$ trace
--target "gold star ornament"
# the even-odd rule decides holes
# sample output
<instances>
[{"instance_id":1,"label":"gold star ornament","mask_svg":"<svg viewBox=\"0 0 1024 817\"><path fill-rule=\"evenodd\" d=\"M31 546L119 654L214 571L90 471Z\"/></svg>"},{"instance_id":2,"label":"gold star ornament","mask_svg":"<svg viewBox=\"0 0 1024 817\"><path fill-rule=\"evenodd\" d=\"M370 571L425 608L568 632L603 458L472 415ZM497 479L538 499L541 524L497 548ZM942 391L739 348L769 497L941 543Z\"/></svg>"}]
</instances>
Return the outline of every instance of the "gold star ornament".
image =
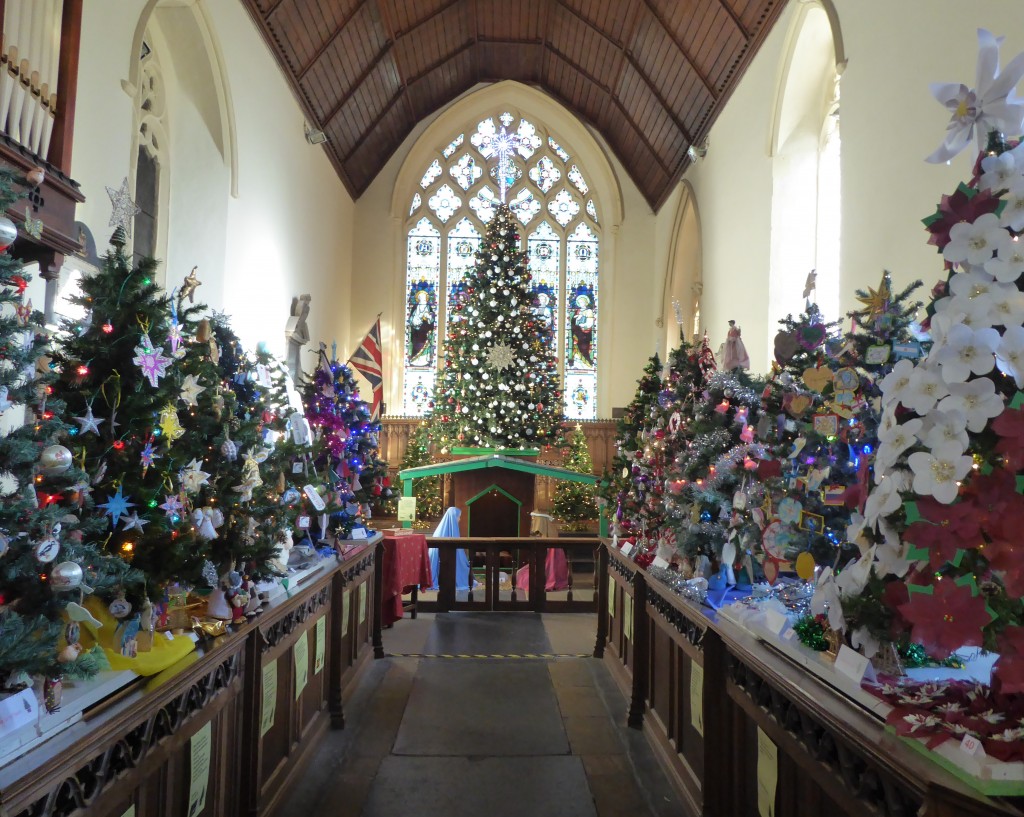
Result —
<instances>
[{"instance_id":1,"label":"gold star ornament","mask_svg":"<svg viewBox=\"0 0 1024 817\"><path fill-rule=\"evenodd\" d=\"M869 287L866 296L857 295L857 299L865 306L869 318L876 321L888 313L891 300L891 281L889 273L885 272L877 290Z\"/></svg>"}]
</instances>

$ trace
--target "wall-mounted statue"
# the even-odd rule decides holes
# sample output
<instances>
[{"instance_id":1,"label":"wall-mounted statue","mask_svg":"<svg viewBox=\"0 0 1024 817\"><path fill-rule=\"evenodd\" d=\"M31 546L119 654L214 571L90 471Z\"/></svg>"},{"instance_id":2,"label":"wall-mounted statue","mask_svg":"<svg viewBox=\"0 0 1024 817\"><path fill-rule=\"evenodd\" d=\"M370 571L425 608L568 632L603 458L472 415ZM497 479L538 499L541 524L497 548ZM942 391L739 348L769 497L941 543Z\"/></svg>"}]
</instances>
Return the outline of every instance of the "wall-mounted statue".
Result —
<instances>
[{"instance_id":1,"label":"wall-mounted statue","mask_svg":"<svg viewBox=\"0 0 1024 817\"><path fill-rule=\"evenodd\" d=\"M310 338L307 320L310 308L311 295L305 294L292 299L291 312L285 328L286 339L288 344L287 363L290 373L297 383L302 375L301 355L303 347L308 343Z\"/></svg>"}]
</instances>

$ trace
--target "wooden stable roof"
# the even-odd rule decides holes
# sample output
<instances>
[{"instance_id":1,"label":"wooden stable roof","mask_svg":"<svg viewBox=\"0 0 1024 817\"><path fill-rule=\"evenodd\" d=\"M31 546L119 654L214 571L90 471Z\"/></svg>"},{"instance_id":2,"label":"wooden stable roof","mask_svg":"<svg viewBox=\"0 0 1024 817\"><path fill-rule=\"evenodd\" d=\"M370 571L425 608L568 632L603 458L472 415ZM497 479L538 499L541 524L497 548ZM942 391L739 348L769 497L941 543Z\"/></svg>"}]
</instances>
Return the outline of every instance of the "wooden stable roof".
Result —
<instances>
[{"instance_id":1,"label":"wooden stable roof","mask_svg":"<svg viewBox=\"0 0 1024 817\"><path fill-rule=\"evenodd\" d=\"M361 195L416 124L477 83L512 79L543 89L601 132L653 208L660 207L688 165L687 148L701 144L715 118L785 4L783 0L347 0L242 0L264 35L296 93L312 127L326 133L325 149L350 194Z\"/></svg>"}]
</instances>

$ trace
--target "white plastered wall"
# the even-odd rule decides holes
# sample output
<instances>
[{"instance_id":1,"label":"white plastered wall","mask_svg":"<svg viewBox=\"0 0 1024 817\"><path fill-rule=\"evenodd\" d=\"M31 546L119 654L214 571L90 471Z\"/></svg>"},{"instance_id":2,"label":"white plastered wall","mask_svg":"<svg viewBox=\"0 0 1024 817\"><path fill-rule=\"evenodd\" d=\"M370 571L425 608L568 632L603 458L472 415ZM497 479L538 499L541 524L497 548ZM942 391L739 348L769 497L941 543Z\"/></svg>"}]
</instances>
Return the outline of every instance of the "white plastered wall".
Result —
<instances>
[{"instance_id":1,"label":"white plastered wall","mask_svg":"<svg viewBox=\"0 0 1024 817\"><path fill-rule=\"evenodd\" d=\"M418 125L392 157L356 205L356 234L361 238L354 247L350 321L344 350L351 353L380 311L384 346L385 400L389 406L400 406L404 305L405 247L404 222L416 184L430 161L428 154L444 145L478 114L505 104L543 122L555 134L564 139L581 162L590 184L601 195L601 292L598 417L609 417L613 407L625 405L632 396L640 369L656 347L665 267L678 192L656 216L604 141L544 92L511 81L473 89Z\"/></svg>"},{"instance_id":2,"label":"white plastered wall","mask_svg":"<svg viewBox=\"0 0 1024 817\"><path fill-rule=\"evenodd\" d=\"M941 259L928 243L921 219L933 212L941 196L968 177L974 156L966 152L948 166L927 164L922 160L941 142L949 115L929 94L930 82L953 81L974 85L978 26L1005 37L1002 64L1024 49L1024 16L1016 0L987 0L971 3L947 0L833 0L848 63L841 78L842 184L842 230L840 306L843 313L856 306L855 289L877 285L884 269L891 270L896 288L918 278L926 282L922 296L942 272ZM777 91L781 81L786 42L802 2L791 2L724 108L709 135L710 151L685 174L695 191L701 214L704 293L701 311L715 346L723 340L727 319L734 318L741 324L754 369L766 370L770 354L769 340L776 331L768 316L773 191L770 131Z\"/></svg>"},{"instance_id":3,"label":"white plastered wall","mask_svg":"<svg viewBox=\"0 0 1024 817\"><path fill-rule=\"evenodd\" d=\"M173 289L195 265L202 283L196 298L231 315L233 326L247 346L264 340L276 354L285 352L284 328L293 296L308 292L313 295L309 322L311 338L329 343L343 328L346 336L354 205L321 148L309 145L303 136L303 115L275 61L240 2L215 0L91 0L84 4L81 57L72 172L87 199L76 214L94 235L101 255L109 237L110 203L104 186L119 187L122 178L132 177L133 111L132 66L139 32L148 26L163 66L168 95L170 192L165 221L167 257L160 281Z\"/></svg>"}]
</instances>

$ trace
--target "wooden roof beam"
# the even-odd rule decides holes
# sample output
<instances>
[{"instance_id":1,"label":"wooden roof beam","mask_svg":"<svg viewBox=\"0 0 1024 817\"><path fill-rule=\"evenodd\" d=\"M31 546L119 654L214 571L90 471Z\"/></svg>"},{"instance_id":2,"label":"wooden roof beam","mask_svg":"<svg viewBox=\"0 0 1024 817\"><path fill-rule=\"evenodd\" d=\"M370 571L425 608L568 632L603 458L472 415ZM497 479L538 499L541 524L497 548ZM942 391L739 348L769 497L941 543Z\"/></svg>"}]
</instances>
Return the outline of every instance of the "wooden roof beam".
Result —
<instances>
[{"instance_id":1,"label":"wooden roof beam","mask_svg":"<svg viewBox=\"0 0 1024 817\"><path fill-rule=\"evenodd\" d=\"M718 100L718 94L705 74L690 55L682 42L667 22L654 6L651 0L643 0L646 6L652 15L676 46L686 62L692 69L714 101Z\"/></svg>"},{"instance_id":2,"label":"wooden roof beam","mask_svg":"<svg viewBox=\"0 0 1024 817\"><path fill-rule=\"evenodd\" d=\"M297 75L298 80L302 81L307 73L317 62L324 53L349 24L357 13L367 4L368 0L361 0L352 10L351 12L317 50L308 62L300 70Z\"/></svg>"}]
</instances>

